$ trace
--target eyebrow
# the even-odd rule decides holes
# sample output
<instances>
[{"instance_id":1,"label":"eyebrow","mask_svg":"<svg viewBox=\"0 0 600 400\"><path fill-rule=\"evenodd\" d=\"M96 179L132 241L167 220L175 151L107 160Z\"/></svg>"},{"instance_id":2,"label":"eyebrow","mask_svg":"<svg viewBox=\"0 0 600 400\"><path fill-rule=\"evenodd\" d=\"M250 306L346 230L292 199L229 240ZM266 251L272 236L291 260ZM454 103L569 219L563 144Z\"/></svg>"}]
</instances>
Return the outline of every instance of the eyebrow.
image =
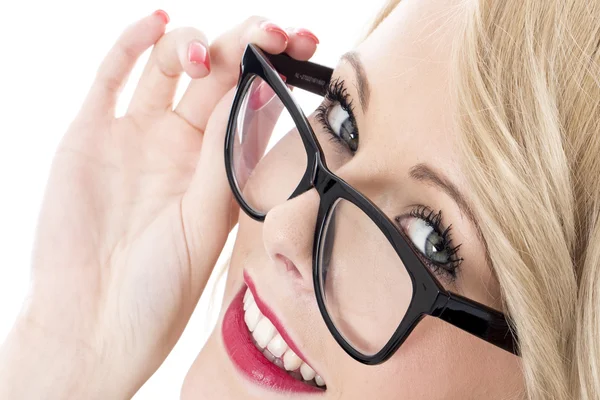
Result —
<instances>
[{"instance_id":1,"label":"eyebrow","mask_svg":"<svg viewBox=\"0 0 600 400\"><path fill-rule=\"evenodd\" d=\"M351 65L354 70L358 84L357 88L359 99L363 113L366 113L368 107L370 95L370 87L364 67L357 52L355 51L350 51L345 53L341 56L341 60L345 60Z\"/></svg>"},{"instance_id":2,"label":"eyebrow","mask_svg":"<svg viewBox=\"0 0 600 400\"><path fill-rule=\"evenodd\" d=\"M466 216L475 228L478 240L482 243L485 249L485 257L487 265L492 269L492 273L495 274L484 237L482 231L472 208L469 203L456 186L456 185L443 175L438 173L428 165L424 163L419 163L410 168L409 175L412 179L437 187L443 191L454 200L458 206L460 211ZM355 51L348 51L341 56L341 60L347 61L354 70L358 86L357 90L362 110L365 114L368 108L371 90L363 64L360 59L359 54Z\"/></svg>"},{"instance_id":3,"label":"eyebrow","mask_svg":"<svg viewBox=\"0 0 600 400\"><path fill-rule=\"evenodd\" d=\"M481 229L478 223L472 208L469 203L454 184L447 178L441 174L438 173L425 163L419 163L410 168L409 175L413 179L439 188L455 201L462 213L467 216L467 217L474 226L476 230L478 238L484 245L485 249L485 254L486 260L490 266L492 265L490 260Z\"/></svg>"}]
</instances>

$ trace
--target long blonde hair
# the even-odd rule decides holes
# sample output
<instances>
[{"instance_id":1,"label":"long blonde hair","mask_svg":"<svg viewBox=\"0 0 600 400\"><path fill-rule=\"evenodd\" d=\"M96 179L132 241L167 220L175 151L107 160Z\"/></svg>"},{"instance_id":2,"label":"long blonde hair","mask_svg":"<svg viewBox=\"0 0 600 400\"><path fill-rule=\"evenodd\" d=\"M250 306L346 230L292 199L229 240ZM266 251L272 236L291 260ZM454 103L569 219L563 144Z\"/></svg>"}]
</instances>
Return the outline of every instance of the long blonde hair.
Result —
<instances>
[{"instance_id":1,"label":"long blonde hair","mask_svg":"<svg viewBox=\"0 0 600 400\"><path fill-rule=\"evenodd\" d=\"M600 399L600 2L585 0L473 0L462 3L466 17L454 49L452 85L457 100L456 121L462 136L461 147L465 175L470 186L475 212L482 223L482 231L494 270L501 284L504 304L518 333L528 399ZM391 0L382 9L369 30L374 30L401 0Z\"/></svg>"}]
</instances>

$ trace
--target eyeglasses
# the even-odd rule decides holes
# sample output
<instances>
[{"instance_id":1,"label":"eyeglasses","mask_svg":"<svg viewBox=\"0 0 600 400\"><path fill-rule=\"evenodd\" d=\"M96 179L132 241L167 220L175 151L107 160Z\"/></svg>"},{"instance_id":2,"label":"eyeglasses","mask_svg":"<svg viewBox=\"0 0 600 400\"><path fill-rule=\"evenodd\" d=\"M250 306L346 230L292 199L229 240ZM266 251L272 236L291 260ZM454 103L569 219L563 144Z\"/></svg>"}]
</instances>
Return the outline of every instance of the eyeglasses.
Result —
<instances>
[{"instance_id":1,"label":"eyeglasses","mask_svg":"<svg viewBox=\"0 0 600 400\"><path fill-rule=\"evenodd\" d=\"M233 194L246 214L257 221L264 221L266 215L273 207L315 188L320 198L313 247L313 283L319 309L329 330L337 342L351 357L365 364L379 364L390 358L426 314L439 318L513 354L517 354L517 340L503 313L445 289L421 258L410 238L375 204L333 172L343 167L351 157L340 136L349 137L347 126L338 120L327 121L343 130L343 135L334 134L317 121L327 116L318 112L307 118L291 94L293 87L324 97L332 78L333 69L306 61L298 61L285 54L273 55L250 43L243 54L238 84L227 127L225 146L226 171Z\"/></svg>"}]
</instances>

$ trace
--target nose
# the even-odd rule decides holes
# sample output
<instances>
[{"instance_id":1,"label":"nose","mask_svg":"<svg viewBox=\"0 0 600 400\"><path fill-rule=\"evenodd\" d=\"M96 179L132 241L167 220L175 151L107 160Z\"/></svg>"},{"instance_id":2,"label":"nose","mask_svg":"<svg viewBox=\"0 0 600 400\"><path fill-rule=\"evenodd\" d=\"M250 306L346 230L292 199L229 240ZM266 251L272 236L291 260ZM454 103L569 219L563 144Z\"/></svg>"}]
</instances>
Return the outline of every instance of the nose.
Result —
<instances>
[{"instance_id":1,"label":"nose","mask_svg":"<svg viewBox=\"0 0 600 400\"><path fill-rule=\"evenodd\" d=\"M263 223L263 240L266 251L272 262L277 267L282 268L303 288L309 291L313 290L312 281L312 259L315 228L319 204L319 196L314 188L271 209L267 214Z\"/></svg>"}]
</instances>

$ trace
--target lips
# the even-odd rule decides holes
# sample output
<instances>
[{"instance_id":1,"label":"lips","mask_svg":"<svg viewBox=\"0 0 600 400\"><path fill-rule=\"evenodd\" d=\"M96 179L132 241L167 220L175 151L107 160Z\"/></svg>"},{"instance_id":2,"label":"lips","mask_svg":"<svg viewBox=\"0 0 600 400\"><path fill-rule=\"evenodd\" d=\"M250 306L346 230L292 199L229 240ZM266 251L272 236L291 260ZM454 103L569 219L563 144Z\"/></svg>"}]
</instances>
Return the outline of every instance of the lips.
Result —
<instances>
[{"instance_id":1,"label":"lips","mask_svg":"<svg viewBox=\"0 0 600 400\"><path fill-rule=\"evenodd\" d=\"M324 380L306 363L304 357L273 313L257 296L251 279L245 274L245 280L247 284L243 286L233 300L225 314L222 327L222 336L227 353L238 370L250 380L259 385L277 391L299 393L323 393L326 388Z\"/></svg>"}]
</instances>

